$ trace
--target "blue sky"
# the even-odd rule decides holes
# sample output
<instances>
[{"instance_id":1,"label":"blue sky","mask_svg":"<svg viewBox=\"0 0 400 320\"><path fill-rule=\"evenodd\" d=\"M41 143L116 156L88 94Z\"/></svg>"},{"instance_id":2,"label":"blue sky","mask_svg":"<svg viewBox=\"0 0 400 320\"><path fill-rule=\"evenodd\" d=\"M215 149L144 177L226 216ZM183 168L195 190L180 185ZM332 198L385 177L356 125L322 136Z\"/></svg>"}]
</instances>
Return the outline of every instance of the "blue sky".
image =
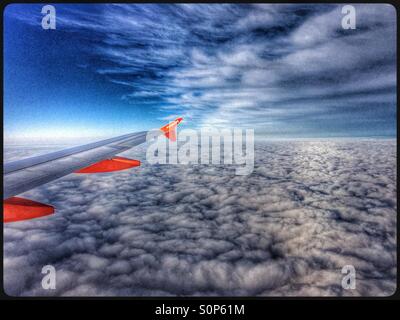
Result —
<instances>
[{"instance_id":1,"label":"blue sky","mask_svg":"<svg viewBox=\"0 0 400 320\"><path fill-rule=\"evenodd\" d=\"M327 5L152 5L148 4L96 5L56 4L57 30L42 30L41 25L41 5L7 5L4 14L4 124L6 142L111 136L160 126L175 116L184 116L186 128L208 126L254 128L257 135L269 138L396 136L396 86L395 9L388 5L356 5L357 30L343 30L341 26L341 6Z\"/></svg>"}]
</instances>

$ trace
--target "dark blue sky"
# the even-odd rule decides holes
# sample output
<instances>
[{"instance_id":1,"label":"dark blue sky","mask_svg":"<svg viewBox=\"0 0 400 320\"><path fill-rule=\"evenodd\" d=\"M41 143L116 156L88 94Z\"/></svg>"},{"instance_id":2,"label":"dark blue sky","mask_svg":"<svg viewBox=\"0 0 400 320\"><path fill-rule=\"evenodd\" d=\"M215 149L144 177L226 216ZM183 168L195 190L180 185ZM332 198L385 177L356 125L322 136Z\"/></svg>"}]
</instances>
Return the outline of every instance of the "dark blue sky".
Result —
<instances>
[{"instance_id":1,"label":"dark blue sky","mask_svg":"<svg viewBox=\"0 0 400 320\"><path fill-rule=\"evenodd\" d=\"M366 136L396 136L396 84L395 9L388 5L356 5L357 30L343 30L341 26L341 6L323 5L129 5L57 5L57 30L45 30L41 28L41 5L8 5L4 13L4 121L6 142L21 141L38 138L49 139L110 136L159 126L175 116L183 115L187 127L205 126L254 128L256 133L267 138Z\"/></svg>"}]
</instances>

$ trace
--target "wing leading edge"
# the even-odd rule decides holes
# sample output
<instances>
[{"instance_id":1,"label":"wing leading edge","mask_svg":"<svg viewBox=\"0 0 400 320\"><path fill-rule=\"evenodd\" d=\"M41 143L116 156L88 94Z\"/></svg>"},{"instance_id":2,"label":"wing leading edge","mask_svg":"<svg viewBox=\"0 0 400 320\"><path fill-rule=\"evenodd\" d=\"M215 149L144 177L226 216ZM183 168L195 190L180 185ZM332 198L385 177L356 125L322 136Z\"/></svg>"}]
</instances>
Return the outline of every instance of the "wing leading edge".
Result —
<instances>
[{"instance_id":1,"label":"wing leading edge","mask_svg":"<svg viewBox=\"0 0 400 320\"><path fill-rule=\"evenodd\" d=\"M136 160L119 157L114 156L146 141L146 136L149 131L142 131L96 142L25 159L12 162L4 165L4 190L3 197L4 203L3 210L4 222L9 222L30 219L50 214L55 211L49 213L49 205L47 205L14 196L72 173L91 173L117 171L139 166L140 162ZM183 118L178 118L169 124L163 127L159 130L155 130L155 133L160 135L164 134L169 139L174 140L176 127Z\"/></svg>"}]
</instances>

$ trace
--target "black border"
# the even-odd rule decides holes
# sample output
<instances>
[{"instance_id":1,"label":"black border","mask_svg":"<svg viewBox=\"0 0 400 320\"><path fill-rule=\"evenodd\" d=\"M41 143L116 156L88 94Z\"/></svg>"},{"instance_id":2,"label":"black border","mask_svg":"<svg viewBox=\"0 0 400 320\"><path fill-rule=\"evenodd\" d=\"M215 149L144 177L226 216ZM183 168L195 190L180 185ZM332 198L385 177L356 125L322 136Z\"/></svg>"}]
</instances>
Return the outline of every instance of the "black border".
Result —
<instances>
[{"instance_id":1,"label":"black border","mask_svg":"<svg viewBox=\"0 0 400 320\"><path fill-rule=\"evenodd\" d=\"M230 304L245 305L245 315L236 316L232 315L219 316L219 318L234 317L247 317L255 314L254 307L265 307L273 302L288 301L303 301L307 300L316 301L341 301L345 300L349 301L360 300L364 301L379 300L386 300L395 301L400 300L399 279L399 246L397 242L397 269L396 290L391 296L379 297L366 297L360 296L354 297L334 296L325 297L315 296L274 297L232 296L203 296L199 297L183 296L165 297L161 296L153 297L137 297L133 296L125 297L114 297L110 296L102 297L95 296L87 297L80 297L76 296L68 297L53 296L49 297L15 297L7 295L4 290L3 283L4 285L3 263L0 264L0 279L1 283L0 300L12 302L15 308L14 302L23 300L28 302L31 307L33 302L38 302L52 300L58 301L73 300L82 300L88 302L92 305L91 301L119 300L130 301L130 306L133 302L136 307L145 308L150 314L154 315L155 307L164 304L170 306L197 306L200 304ZM0 36L1 48L1 83L3 90L3 66L4 60L3 53L3 22L4 10L8 4L55 4L59 3L64 4L90 4L113 3L265 3L278 4L282 3L293 4L318 4L322 3L329 4L354 4L358 3L365 4L388 4L393 6L396 10L397 36L396 35L397 59L399 55L399 43L398 39L399 27L399 13L397 4L394 0L388 1L362 1L358 0L349 2L321 1L303 1L297 2L285 0L277 1L227 1L135 1L121 0L123 1L112 1L98 0L92 3L84 1L62 1L58 0L49 2L28 0L26 1L5 1L1 3L2 15L1 32ZM397 136L397 145L399 138L399 133L397 129L399 125L398 107L399 105L399 90L397 86L397 110L396 114L397 122L396 126ZM3 163L3 154L4 132L2 129L1 136L3 142L1 146L1 158ZM4 125L3 110L3 91L2 89L1 110L1 116L2 122ZM398 169L396 186L397 190L397 204L399 199L399 188ZM398 242L399 227L400 223L397 210L397 240ZM399 81L399 67L397 63L397 84ZM398 154L398 148L396 148L397 168L399 163ZM1 228L1 244L3 244L3 228ZM0 252L3 259L3 245L1 245ZM37 307L43 307L43 303L38 303ZM283 314L289 310L281 310ZM175 316L165 316L164 317L172 318ZM155 316L157 318L163 318L163 316ZM3 182L0 189L3 190ZM1 214L1 222L4 217ZM3 173L0 178L3 180ZM311 309L309 313L314 313ZM206 315L201 318L207 317Z\"/></svg>"}]
</instances>

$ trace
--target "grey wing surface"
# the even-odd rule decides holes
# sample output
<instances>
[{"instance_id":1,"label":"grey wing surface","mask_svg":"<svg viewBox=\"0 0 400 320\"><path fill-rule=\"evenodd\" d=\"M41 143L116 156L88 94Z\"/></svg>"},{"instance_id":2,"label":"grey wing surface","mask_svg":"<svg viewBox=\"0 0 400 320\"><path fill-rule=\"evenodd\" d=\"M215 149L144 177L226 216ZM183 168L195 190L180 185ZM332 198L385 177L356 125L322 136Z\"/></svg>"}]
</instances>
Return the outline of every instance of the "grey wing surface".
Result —
<instances>
[{"instance_id":1,"label":"grey wing surface","mask_svg":"<svg viewBox=\"0 0 400 320\"><path fill-rule=\"evenodd\" d=\"M148 131L142 131L96 142L80 146L70 148L46 154L12 162L5 164L3 168L4 180L4 187L3 200L11 197L74 172L97 162L111 157L115 155L145 142ZM159 134L163 133L155 131Z\"/></svg>"}]
</instances>

